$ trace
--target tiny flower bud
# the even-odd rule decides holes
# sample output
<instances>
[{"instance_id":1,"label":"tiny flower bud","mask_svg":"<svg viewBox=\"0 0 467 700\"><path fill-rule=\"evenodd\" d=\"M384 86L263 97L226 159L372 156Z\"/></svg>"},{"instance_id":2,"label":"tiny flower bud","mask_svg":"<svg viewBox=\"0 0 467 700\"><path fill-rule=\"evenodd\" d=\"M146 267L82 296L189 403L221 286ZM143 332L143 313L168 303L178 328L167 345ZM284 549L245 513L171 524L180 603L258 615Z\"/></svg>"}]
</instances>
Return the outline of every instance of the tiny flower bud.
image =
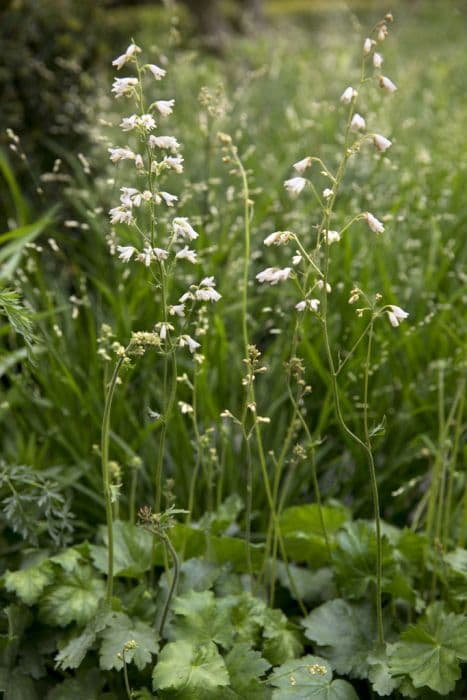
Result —
<instances>
[{"instance_id":1,"label":"tiny flower bud","mask_svg":"<svg viewBox=\"0 0 467 700\"><path fill-rule=\"evenodd\" d=\"M350 128L353 132L356 132L360 130L364 130L366 127L366 122L364 118L359 114L355 113L351 121Z\"/></svg>"},{"instance_id":2,"label":"tiny flower bud","mask_svg":"<svg viewBox=\"0 0 467 700\"><path fill-rule=\"evenodd\" d=\"M386 91L390 93L394 93L397 89L396 85L387 77L385 76L381 76L379 80L379 86Z\"/></svg>"}]
</instances>

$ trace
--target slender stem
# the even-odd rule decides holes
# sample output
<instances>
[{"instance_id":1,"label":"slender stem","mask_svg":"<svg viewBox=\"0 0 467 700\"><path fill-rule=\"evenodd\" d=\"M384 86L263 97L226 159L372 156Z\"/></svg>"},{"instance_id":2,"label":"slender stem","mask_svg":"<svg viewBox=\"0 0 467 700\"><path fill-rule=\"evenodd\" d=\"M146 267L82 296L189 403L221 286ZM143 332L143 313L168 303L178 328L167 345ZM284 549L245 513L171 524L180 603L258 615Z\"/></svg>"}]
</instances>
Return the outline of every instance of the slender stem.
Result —
<instances>
[{"instance_id":1,"label":"slender stem","mask_svg":"<svg viewBox=\"0 0 467 700\"><path fill-rule=\"evenodd\" d=\"M113 519L109 463L109 445L110 421L112 402L120 370L126 355L126 351L118 360L115 366L110 382L106 396L101 431L101 454L102 474L106 516L108 543L107 582L106 593L106 602L110 603L113 591L113 571L114 557L113 534Z\"/></svg>"},{"instance_id":2,"label":"slender stem","mask_svg":"<svg viewBox=\"0 0 467 700\"><path fill-rule=\"evenodd\" d=\"M127 666L125 655L125 649L123 649L122 653L123 669L125 688L128 699L128 700L132 700L132 694L131 687L129 682Z\"/></svg>"},{"instance_id":3,"label":"slender stem","mask_svg":"<svg viewBox=\"0 0 467 700\"><path fill-rule=\"evenodd\" d=\"M169 611L172 598L176 591L178 585L180 570L180 561L176 551L167 535L156 533L159 538L163 543L166 549L170 554L172 558L174 571L172 580L164 606L159 627L159 634L162 639L163 633L166 620Z\"/></svg>"}]
</instances>

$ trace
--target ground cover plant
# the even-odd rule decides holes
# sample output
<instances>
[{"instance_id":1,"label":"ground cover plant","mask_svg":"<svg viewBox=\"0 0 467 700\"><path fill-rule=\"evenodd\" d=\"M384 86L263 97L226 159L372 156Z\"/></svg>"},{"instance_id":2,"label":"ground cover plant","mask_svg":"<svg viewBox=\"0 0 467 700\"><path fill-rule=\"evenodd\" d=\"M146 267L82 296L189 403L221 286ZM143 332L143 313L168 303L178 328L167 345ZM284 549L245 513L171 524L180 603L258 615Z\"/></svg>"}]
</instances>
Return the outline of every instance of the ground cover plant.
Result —
<instances>
[{"instance_id":1,"label":"ground cover plant","mask_svg":"<svg viewBox=\"0 0 467 700\"><path fill-rule=\"evenodd\" d=\"M424 3L412 14L379 13L312 15L320 30L272 21L254 39L236 38L223 57L208 55L184 38L185 18L175 7L157 13L157 32L147 7L129 29L129 44L95 80L95 94L88 107L88 150L78 155L56 144L50 171L37 176L40 199L25 199L15 174L15 155L23 164L21 135L9 130L10 155L0 157L8 231L1 235L0 264L2 461L0 465L2 620L0 686L7 699L122 698L251 699L462 698L467 692L466 546L465 405L465 104L462 100L462 8L442 13ZM433 48L432 26L443 27L449 43Z\"/></svg>"}]
</instances>

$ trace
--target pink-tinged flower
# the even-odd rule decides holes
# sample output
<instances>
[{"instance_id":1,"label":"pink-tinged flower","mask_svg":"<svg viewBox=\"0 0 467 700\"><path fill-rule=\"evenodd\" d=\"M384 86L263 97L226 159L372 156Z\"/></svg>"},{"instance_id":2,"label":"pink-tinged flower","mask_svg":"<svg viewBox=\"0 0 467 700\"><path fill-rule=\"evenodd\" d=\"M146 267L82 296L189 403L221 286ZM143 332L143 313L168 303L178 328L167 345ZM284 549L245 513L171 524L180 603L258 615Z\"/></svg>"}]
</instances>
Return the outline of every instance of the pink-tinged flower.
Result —
<instances>
[{"instance_id":1,"label":"pink-tinged flower","mask_svg":"<svg viewBox=\"0 0 467 700\"><path fill-rule=\"evenodd\" d=\"M409 314L399 307L395 305L388 305L389 310L387 311L390 323L394 327L398 327L403 320L407 318Z\"/></svg>"},{"instance_id":2,"label":"pink-tinged flower","mask_svg":"<svg viewBox=\"0 0 467 700\"><path fill-rule=\"evenodd\" d=\"M293 165L293 168L301 175L311 166L312 162L312 158L310 157L306 157L301 160L297 162Z\"/></svg>"},{"instance_id":3,"label":"pink-tinged flower","mask_svg":"<svg viewBox=\"0 0 467 700\"><path fill-rule=\"evenodd\" d=\"M140 53L141 49L136 44L132 43L128 47L125 52L125 53L119 56L113 61L112 60L112 65L116 67L118 71L137 54L135 53Z\"/></svg>"},{"instance_id":4,"label":"pink-tinged flower","mask_svg":"<svg viewBox=\"0 0 467 700\"><path fill-rule=\"evenodd\" d=\"M180 237L190 241L195 240L199 235L193 228L186 217L178 217L173 220L172 224L174 236L176 238Z\"/></svg>"},{"instance_id":5,"label":"pink-tinged flower","mask_svg":"<svg viewBox=\"0 0 467 700\"><path fill-rule=\"evenodd\" d=\"M131 116L123 118L121 123L120 124L121 129L124 131L128 131L132 130L137 127L138 123L138 116L135 114L131 115Z\"/></svg>"},{"instance_id":6,"label":"pink-tinged flower","mask_svg":"<svg viewBox=\"0 0 467 700\"><path fill-rule=\"evenodd\" d=\"M373 47L376 43L375 41L370 38L367 37L364 42L363 49L364 54L367 55L370 53Z\"/></svg>"},{"instance_id":7,"label":"pink-tinged flower","mask_svg":"<svg viewBox=\"0 0 467 700\"><path fill-rule=\"evenodd\" d=\"M136 251L136 249L132 246L117 246L117 250L119 254L119 259L126 263L130 261L133 255Z\"/></svg>"},{"instance_id":8,"label":"pink-tinged flower","mask_svg":"<svg viewBox=\"0 0 467 700\"><path fill-rule=\"evenodd\" d=\"M340 98L340 101L344 104L349 104L354 100L355 100L358 95L358 92L352 87L350 86L345 89Z\"/></svg>"},{"instance_id":9,"label":"pink-tinged flower","mask_svg":"<svg viewBox=\"0 0 467 700\"><path fill-rule=\"evenodd\" d=\"M200 301L206 301L217 302L222 296L211 286L206 287L202 287L198 289L194 292L195 298Z\"/></svg>"},{"instance_id":10,"label":"pink-tinged flower","mask_svg":"<svg viewBox=\"0 0 467 700\"><path fill-rule=\"evenodd\" d=\"M113 163L117 163L123 160L127 159L134 160L135 158L135 153L131 149L127 148L108 148L108 152L110 153L110 159Z\"/></svg>"},{"instance_id":11,"label":"pink-tinged flower","mask_svg":"<svg viewBox=\"0 0 467 700\"><path fill-rule=\"evenodd\" d=\"M306 184L307 180L302 177L294 177L284 182L284 186L288 193L295 196L301 193Z\"/></svg>"},{"instance_id":12,"label":"pink-tinged flower","mask_svg":"<svg viewBox=\"0 0 467 700\"><path fill-rule=\"evenodd\" d=\"M168 252L167 250L155 247L152 250L154 258L159 261L163 261L167 259L168 257Z\"/></svg>"},{"instance_id":13,"label":"pink-tinged flower","mask_svg":"<svg viewBox=\"0 0 467 700\"><path fill-rule=\"evenodd\" d=\"M192 264L196 264L197 262L197 256L196 252L191 249L189 249L187 245L184 248L177 252L176 256L176 259L185 259L192 263Z\"/></svg>"},{"instance_id":14,"label":"pink-tinged flower","mask_svg":"<svg viewBox=\"0 0 467 700\"><path fill-rule=\"evenodd\" d=\"M359 114L355 113L352 118L350 126L350 129L355 132L359 131L360 130L364 130L366 127L366 122L364 118Z\"/></svg>"},{"instance_id":15,"label":"pink-tinged flower","mask_svg":"<svg viewBox=\"0 0 467 700\"><path fill-rule=\"evenodd\" d=\"M174 103L174 99L169 100L160 100L155 102L156 107L162 116L167 116L171 114L173 110Z\"/></svg>"},{"instance_id":16,"label":"pink-tinged flower","mask_svg":"<svg viewBox=\"0 0 467 700\"><path fill-rule=\"evenodd\" d=\"M374 215L369 212L365 212L363 217L371 230L377 234L383 233L385 229L383 223L377 219Z\"/></svg>"},{"instance_id":17,"label":"pink-tinged flower","mask_svg":"<svg viewBox=\"0 0 467 700\"><path fill-rule=\"evenodd\" d=\"M383 62L383 57L380 53L376 52L373 55L373 66L378 69L382 66Z\"/></svg>"},{"instance_id":18,"label":"pink-tinged flower","mask_svg":"<svg viewBox=\"0 0 467 700\"><path fill-rule=\"evenodd\" d=\"M180 156L165 156L161 164L164 165L168 168L174 171L175 173L180 174L183 172L183 167L184 157Z\"/></svg>"},{"instance_id":19,"label":"pink-tinged flower","mask_svg":"<svg viewBox=\"0 0 467 700\"><path fill-rule=\"evenodd\" d=\"M116 98L132 95L135 89L138 84L138 78L128 77L130 78L115 78L113 83L111 92L115 93Z\"/></svg>"},{"instance_id":20,"label":"pink-tinged flower","mask_svg":"<svg viewBox=\"0 0 467 700\"><path fill-rule=\"evenodd\" d=\"M380 76L379 81L379 86L386 91L390 93L394 93L397 89L397 87L388 77L384 76Z\"/></svg>"},{"instance_id":21,"label":"pink-tinged flower","mask_svg":"<svg viewBox=\"0 0 467 700\"><path fill-rule=\"evenodd\" d=\"M265 283L266 282L272 285L276 284L280 281L284 281L289 278L292 271L291 267L287 267L282 269L274 267L269 267L271 268L267 268L256 275L256 279L261 283Z\"/></svg>"},{"instance_id":22,"label":"pink-tinged flower","mask_svg":"<svg viewBox=\"0 0 467 700\"><path fill-rule=\"evenodd\" d=\"M156 128L156 123L152 115L148 114L144 114L139 117L138 121L138 125L144 129L148 131L150 131Z\"/></svg>"},{"instance_id":23,"label":"pink-tinged flower","mask_svg":"<svg viewBox=\"0 0 467 700\"><path fill-rule=\"evenodd\" d=\"M175 153L180 147L180 145L176 138L169 136L159 136L151 135L149 138L149 144L151 148L157 147L165 150L169 150Z\"/></svg>"},{"instance_id":24,"label":"pink-tinged flower","mask_svg":"<svg viewBox=\"0 0 467 700\"><path fill-rule=\"evenodd\" d=\"M144 169L144 162L142 157L141 154L136 154L135 159L135 164L136 168L140 170Z\"/></svg>"},{"instance_id":25,"label":"pink-tinged flower","mask_svg":"<svg viewBox=\"0 0 467 700\"><path fill-rule=\"evenodd\" d=\"M373 137L373 142L375 146L380 152L384 152L389 148L391 147L392 143L391 141L383 136L378 134L374 134Z\"/></svg>"},{"instance_id":26,"label":"pink-tinged flower","mask_svg":"<svg viewBox=\"0 0 467 700\"><path fill-rule=\"evenodd\" d=\"M109 212L111 224L123 223L129 225L133 224L134 221L131 210L126 209L121 206L112 208Z\"/></svg>"},{"instance_id":27,"label":"pink-tinged flower","mask_svg":"<svg viewBox=\"0 0 467 700\"><path fill-rule=\"evenodd\" d=\"M147 64L147 66L146 66L150 71L156 80L160 80L166 75L166 71L155 64Z\"/></svg>"}]
</instances>

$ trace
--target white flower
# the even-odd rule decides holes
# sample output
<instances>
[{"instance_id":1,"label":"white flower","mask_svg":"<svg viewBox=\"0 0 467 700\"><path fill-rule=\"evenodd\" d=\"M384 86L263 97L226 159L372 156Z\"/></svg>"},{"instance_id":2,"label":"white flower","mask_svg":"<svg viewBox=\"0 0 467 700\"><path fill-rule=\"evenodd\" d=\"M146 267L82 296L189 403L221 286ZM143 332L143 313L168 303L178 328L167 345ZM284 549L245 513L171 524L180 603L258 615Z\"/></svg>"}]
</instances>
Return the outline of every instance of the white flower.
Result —
<instances>
[{"instance_id":1,"label":"white flower","mask_svg":"<svg viewBox=\"0 0 467 700\"><path fill-rule=\"evenodd\" d=\"M196 252L188 248L188 246L185 246L184 248L177 252L176 256L176 259L186 259L190 262L194 264L198 263L196 258L197 256Z\"/></svg>"},{"instance_id":2,"label":"white flower","mask_svg":"<svg viewBox=\"0 0 467 700\"><path fill-rule=\"evenodd\" d=\"M306 184L307 180L301 177L294 177L284 182L284 186L288 193L292 195L298 195L302 191Z\"/></svg>"},{"instance_id":3,"label":"white flower","mask_svg":"<svg viewBox=\"0 0 467 700\"><path fill-rule=\"evenodd\" d=\"M170 315L176 315L180 317L184 317L185 315L185 307L183 303L181 303L181 304L169 306L168 310Z\"/></svg>"},{"instance_id":4,"label":"white flower","mask_svg":"<svg viewBox=\"0 0 467 700\"><path fill-rule=\"evenodd\" d=\"M301 254L297 251L296 250L296 254L292 257L292 264L295 266L299 264L302 260L303 259Z\"/></svg>"},{"instance_id":5,"label":"white flower","mask_svg":"<svg viewBox=\"0 0 467 700\"><path fill-rule=\"evenodd\" d=\"M152 249L153 254L154 258L158 260L159 261L163 261L167 259L168 255L168 251L164 249L158 248L157 247Z\"/></svg>"},{"instance_id":6,"label":"white flower","mask_svg":"<svg viewBox=\"0 0 467 700\"><path fill-rule=\"evenodd\" d=\"M177 217L172 222L174 237L176 238L181 237L186 239L190 241L194 240L198 237L198 233L192 227L187 218L183 217Z\"/></svg>"},{"instance_id":7,"label":"white flower","mask_svg":"<svg viewBox=\"0 0 467 700\"><path fill-rule=\"evenodd\" d=\"M318 313L320 302L320 300L313 298L314 299L309 299L298 302L295 307L297 311L302 312L308 309Z\"/></svg>"},{"instance_id":8,"label":"white flower","mask_svg":"<svg viewBox=\"0 0 467 700\"><path fill-rule=\"evenodd\" d=\"M289 231L277 231L267 236L264 240L264 245L268 246L275 245L282 245L287 243L291 240L295 239L295 235Z\"/></svg>"},{"instance_id":9,"label":"white flower","mask_svg":"<svg viewBox=\"0 0 467 700\"><path fill-rule=\"evenodd\" d=\"M327 199L333 195L333 190L329 188L325 188L322 193L323 198Z\"/></svg>"},{"instance_id":10,"label":"white flower","mask_svg":"<svg viewBox=\"0 0 467 700\"><path fill-rule=\"evenodd\" d=\"M178 200L178 197L169 193L161 191L160 195L168 207L171 207L175 204L173 203Z\"/></svg>"},{"instance_id":11,"label":"white flower","mask_svg":"<svg viewBox=\"0 0 467 700\"><path fill-rule=\"evenodd\" d=\"M325 230L323 231L325 238L326 242L330 245L335 242L339 242L341 239L340 233L334 230Z\"/></svg>"},{"instance_id":12,"label":"white flower","mask_svg":"<svg viewBox=\"0 0 467 700\"><path fill-rule=\"evenodd\" d=\"M340 98L340 101L345 104L349 104L358 96L358 92L352 87L350 86L345 89Z\"/></svg>"},{"instance_id":13,"label":"white flower","mask_svg":"<svg viewBox=\"0 0 467 700\"><path fill-rule=\"evenodd\" d=\"M267 268L256 275L256 279L261 283L267 282L273 285L277 284L280 281L284 281L289 278L292 271L293 270L289 267L281 269L275 267Z\"/></svg>"},{"instance_id":14,"label":"white flower","mask_svg":"<svg viewBox=\"0 0 467 700\"><path fill-rule=\"evenodd\" d=\"M206 301L217 302L222 296L212 287L206 287L204 288L200 288L195 291L195 298L200 301Z\"/></svg>"},{"instance_id":15,"label":"white flower","mask_svg":"<svg viewBox=\"0 0 467 700\"><path fill-rule=\"evenodd\" d=\"M155 64L147 64L147 66L146 66L151 72L156 80L160 80L166 75L166 71Z\"/></svg>"},{"instance_id":16,"label":"white flower","mask_svg":"<svg viewBox=\"0 0 467 700\"><path fill-rule=\"evenodd\" d=\"M401 322L409 316L409 314L399 307L395 305L389 305L389 309L388 314L389 320L392 326L395 327L399 326Z\"/></svg>"},{"instance_id":17,"label":"white flower","mask_svg":"<svg viewBox=\"0 0 467 700\"><path fill-rule=\"evenodd\" d=\"M180 347L183 347L188 346L190 352L193 353L200 347L200 344L188 335L182 335L179 339L179 343Z\"/></svg>"},{"instance_id":18,"label":"white flower","mask_svg":"<svg viewBox=\"0 0 467 700\"><path fill-rule=\"evenodd\" d=\"M183 401L178 401L178 405L182 414L188 414L193 413L193 407L189 404Z\"/></svg>"},{"instance_id":19,"label":"white flower","mask_svg":"<svg viewBox=\"0 0 467 700\"><path fill-rule=\"evenodd\" d=\"M153 259L153 252L152 248L148 245L146 245L143 251L139 254L137 259L141 262L147 267L149 267Z\"/></svg>"},{"instance_id":20,"label":"white flower","mask_svg":"<svg viewBox=\"0 0 467 700\"><path fill-rule=\"evenodd\" d=\"M156 123L152 115L148 114L144 114L140 116L138 120L138 124L144 129L148 131L152 131L151 130L156 128Z\"/></svg>"},{"instance_id":21,"label":"white flower","mask_svg":"<svg viewBox=\"0 0 467 700\"><path fill-rule=\"evenodd\" d=\"M135 164L137 169L144 169L144 162L142 157L141 154L136 154L135 159Z\"/></svg>"},{"instance_id":22,"label":"white flower","mask_svg":"<svg viewBox=\"0 0 467 700\"><path fill-rule=\"evenodd\" d=\"M376 52L373 55L373 64L375 68L379 68L382 66L383 62L383 58L381 54Z\"/></svg>"},{"instance_id":23,"label":"white flower","mask_svg":"<svg viewBox=\"0 0 467 700\"><path fill-rule=\"evenodd\" d=\"M386 37L388 34L388 30L386 25L384 24L382 24L378 32L378 39L380 42L384 41Z\"/></svg>"},{"instance_id":24,"label":"white flower","mask_svg":"<svg viewBox=\"0 0 467 700\"><path fill-rule=\"evenodd\" d=\"M110 160L114 163L121 162L119 161L127 159L134 160L135 158L135 153L131 149L127 148L108 148L108 152L110 153Z\"/></svg>"},{"instance_id":25,"label":"white flower","mask_svg":"<svg viewBox=\"0 0 467 700\"><path fill-rule=\"evenodd\" d=\"M117 246L117 250L119 253L119 259L126 263L129 262L136 250L133 246Z\"/></svg>"},{"instance_id":26,"label":"white flower","mask_svg":"<svg viewBox=\"0 0 467 700\"><path fill-rule=\"evenodd\" d=\"M316 283L317 288L321 290L324 288L324 281L320 279ZM332 289L331 285L328 283L326 283L326 291L327 293L331 293Z\"/></svg>"},{"instance_id":27,"label":"white flower","mask_svg":"<svg viewBox=\"0 0 467 700\"><path fill-rule=\"evenodd\" d=\"M388 139L383 136L378 134L374 134L373 137L373 142L378 151L385 152L392 144L392 142Z\"/></svg>"},{"instance_id":28,"label":"white flower","mask_svg":"<svg viewBox=\"0 0 467 700\"><path fill-rule=\"evenodd\" d=\"M138 190L134 188L122 187L121 190L122 193L120 197L120 201L125 207L130 208L135 204L134 200L132 199L134 196L139 194ZM138 204L135 205L138 206Z\"/></svg>"},{"instance_id":29,"label":"white flower","mask_svg":"<svg viewBox=\"0 0 467 700\"><path fill-rule=\"evenodd\" d=\"M124 96L130 96L138 84L138 78L128 77L130 78L115 78L112 87L112 92L115 93L117 99L118 98Z\"/></svg>"},{"instance_id":30,"label":"white flower","mask_svg":"<svg viewBox=\"0 0 467 700\"><path fill-rule=\"evenodd\" d=\"M359 114L355 113L352 118L350 126L350 129L355 132L359 131L360 130L364 130L366 127L366 122L364 118Z\"/></svg>"},{"instance_id":31,"label":"white flower","mask_svg":"<svg viewBox=\"0 0 467 700\"><path fill-rule=\"evenodd\" d=\"M141 52L141 50L136 44L132 43L128 47L125 52L125 53L116 58L111 64L116 67L118 71L128 62L132 59L135 54Z\"/></svg>"},{"instance_id":32,"label":"white flower","mask_svg":"<svg viewBox=\"0 0 467 700\"><path fill-rule=\"evenodd\" d=\"M301 176L305 171L305 170L311 166L312 162L312 158L310 157L306 157L301 160L297 162L293 165L293 167Z\"/></svg>"},{"instance_id":33,"label":"white flower","mask_svg":"<svg viewBox=\"0 0 467 700\"><path fill-rule=\"evenodd\" d=\"M134 114L130 116L122 119L120 126L123 131L128 131L132 130L137 127L138 123L138 115Z\"/></svg>"},{"instance_id":34,"label":"white flower","mask_svg":"<svg viewBox=\"0 0 467 700\"><path fill-rule=\"evenodd\" d=\"M159 336L161 340L165 340L167 336L167 333L174 329L174 327L172 324L165 322L160 322L162 323L158 324L159 330Z\"/></svg>"},{"instance_id":35,"label":"white flower","mask_svg":"<svg viewBox=\"0 0 467 700\"><path fill-rule=\"evenodd\" d=\"M377 219L374 215L367 211L363 216L369 227L372 231L378 234L383 233L385 229L383 223Z\"/></svg>"},{"instance_id":36,"label":"white flower","mask_svg":"<svg viewBox=\"0 0 467 700\"><path fill-rule=\"evenodd\" d=\"M216 285L213 275L202 279L199 286L215 287Z\"/></svg>"},{"instance_id":37,"label":"white flower","mask_svg":"<svg viewBox=\"0 0 467 700\"><path fill-rule=\"evenodd\" d=\"M155 102L156 107L163 116L167 116L171 114L173 110L174 100L175 99L170 99L172 100L160 100Z\"/></svg>"},{"instance_id":38,"label":"white flower","mask_svg":"<svg viewBox=\"0 0 467 700\"><path fill-rule=\"evenodd\" d=\"M122 206L112 208L109 212L111 224L123 223L126 224L131 225L134 221L131 210L126 209Z\"/></svg>"},{"instance_id":39,"label":"white flower","mask_svg":"<svg viewBox=\"0 0 467 700\"><path fill-rule=\"evenodd\" d=\"M169 150L175 153L180 147L180 145L176 138L169 136L159 136L151 135L149 138L149 144L151 148L158 147L162 149Z\"/></svg>"},{"instance_id":40,"label":"white flower","mask_svg":"<svg viewBox=\"0 0 467 700\"><path fill-rule=\"evenodd\" d=\"M171 169L178 174L183 173L183 162L184 160L182 156L167 156L163 158L162 164Z\"/></svg>"},{"instance_id":41,"label":"white flower","mask_svg":"<svg viewBox=\"0 0 467 700\"><path fill-rule=\"evenodd\" d=\"M364 42L363 49L364 54L367 55L370 53L373 47L376 43L375 41L370 38L367 37Z\"/></svg>"},{"instance_id":42,"label":"white flower","mask_svg":"<svg viewBox=\"0 0 467 700\"><path fill-rule=\"evenodd\" d=\"M396 85L387 77L383 76L381 76L379 80L379 86L383 89L390 93L394 93L397 89Z\"/></svg>"}]
</instances>

